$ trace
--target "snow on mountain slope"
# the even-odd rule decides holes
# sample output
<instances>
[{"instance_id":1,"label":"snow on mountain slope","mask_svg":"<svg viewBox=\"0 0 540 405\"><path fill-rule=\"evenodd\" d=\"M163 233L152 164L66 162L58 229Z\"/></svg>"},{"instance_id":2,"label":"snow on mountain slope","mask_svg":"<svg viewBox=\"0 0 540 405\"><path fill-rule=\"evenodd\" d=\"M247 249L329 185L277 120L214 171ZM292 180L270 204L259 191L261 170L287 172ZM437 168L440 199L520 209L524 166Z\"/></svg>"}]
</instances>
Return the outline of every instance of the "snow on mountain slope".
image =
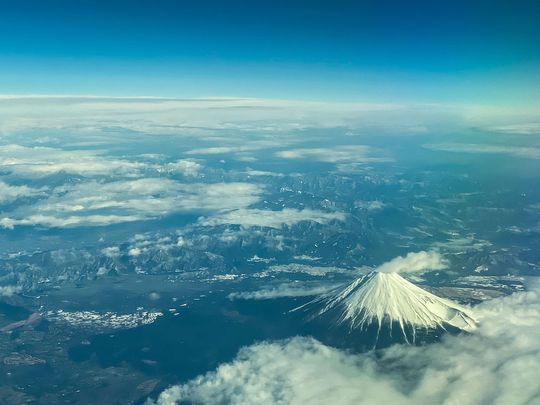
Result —
<instances>
[{"instance_id":1,"label":"snow on mountain slope","mask_svg":"<svg viewBox=\"0 0 540 405\"><path fill-rule=\"evenodd\" d=\"M398 323L405 338L407 341L406 325L412 326L413 334L418 329L426 329L445 328L449 325L462 330L470 330L475 328L476 321L469 309L446 299L441 298L411 283L397 273L389 273L373 271L345 287L341 287L321 296L306 305L317 304L323 305L316 315L322 315L332 310L338 310L338 323L349 323L352 329L363 328L374 323L378 325L379 331L384 323Z\"/></svg>"}]
</instances>

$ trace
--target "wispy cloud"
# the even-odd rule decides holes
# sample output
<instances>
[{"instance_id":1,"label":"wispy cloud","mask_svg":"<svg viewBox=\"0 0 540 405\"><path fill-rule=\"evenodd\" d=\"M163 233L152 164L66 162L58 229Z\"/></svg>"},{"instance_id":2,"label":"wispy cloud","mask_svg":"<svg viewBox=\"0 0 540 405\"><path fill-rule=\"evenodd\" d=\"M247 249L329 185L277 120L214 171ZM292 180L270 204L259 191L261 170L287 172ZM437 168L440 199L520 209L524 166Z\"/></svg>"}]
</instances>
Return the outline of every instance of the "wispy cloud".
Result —
<instances>
[{"instance_id":1,"label":"wispy cloud","mask_svg":"<svg viewBox=\"0 0 540 405\"><path fill-rule=\"evenodd\" d=\"M345 221L346 215L341 212L325 212L316 210L308 209L299 210L295 209L286 208L282 210L276 211L257 209L241 209L224 213L200 220L199 224L205 226L212 226L224 224L236 224L246 228L253 227L261 227L280 228L285 225L290 226L303 221L311 221L321 224L325 224L331 221Z\"/></svg>"},{"instance_id":2,"label":"wispy cloud","mask_svg":"<svg viewBox=\"0 0 540 405\"><path fill-rule=\"evenodd\" d=\"M317 295L325 293L338 286L337 284L323 285L314 285L297 282L285 283L270 287L263 288L255 291L249 291L237 292L229 294L229 299L261 300L289 297L300 297Z\"/></svg>"},{"instance_id":3,"label":"wispy cloud","mask_svg":"<svg viewBox=\"0 0 540 405\"><path fill-rule=\"evenodd\" d=\"M511 124L504 125L488 126L482 129L490 131L508 134L527 135L540 134L540 122L529 122L525 123Z\"/></svg>"},{"instance_id":4,"label":"wispy cloud","mask_svg":"<svg viewBox=\"0 0 540 405\"><path fill-rule=\"evenodd\" d=\"M521 158L540 159L540 148L521 146L507 146L483 144L450 143L442 143L440 144L428 144L424 145L425 148L438 151L464 153L479 154L502 154Z\"/></svg>"},{"instance_id":5,"label":"wispy cloud","mask_svg":"<svg viewBox=\"0 0 540 405\"><path fill-rule=\"evenodd\" d=\"M273 172L250 169L245 170L245 174L249 176L262 177L283 177L284 175L285 174Z\"/></svg>"},{"instance_id":6,"label":"wispy cloud","mask_svg":"<svg viewBox=\"0 0 540 405\"><path fill-rule=\"evenodd\" d=\"M103 157L101 152L94 151L72 150L65 150L46 147L29 147L13 144L3 145L0 149L0 167L4 170L13 172L20 176L45 176L63 171L69 173L81 174L86 176L115 174L128 175L136 173L147 166L143 163L134 162L120 159Z\"/></svg>"},{"instance_id":7,"label":"wispy cloud","mask_svg":"<svg viewBox=\"0 0 540 405\"><path fill-rule=\"evenodd\" d=\"M56 187L48 198L31 205L24 206L0 218L0 225L6 228L12 228L17 225L39 225L49 227L65 227L83 225L96 226L154 218L181 211L216 211L237 209L248 206L258 201L262 190L260 186L247 183L186 184L163 178L146 178L142 179L114 181L105 183L93 181L72 185Z\"/></svg>"},{"instance_id":8,"label":"wispy cloud","mask_svg":"<svg viewBox=\"0 0 540 405\"><path fill-rule=\"evenodd\" d=\"M331 273L354 274L356 270L352 270L333 266L316 266L298 263L290 263L288 264L278 265L274 265L267 268L267 269L260 273L255 274L255 276L262 277L267 276L272 274L287 273L301 273L306 274L312 276L321 277Z\"/></svg>"},{"instance_id":9,"label":"wispy cloud","mask_svg":"<svg viewBox=\"0 0 540 405\"><path fill-rule=\"evenodd\" d=\"M47 189L46 187L38 188L34 188L23 185L19 186L10 185L4 182L0 181L0 204L10 203L20 198L31 197L39 196L44 194Z\"/></svg>"},{"instance_id":10,"label":"wispy cloud","mask_svg":"<svg viewBox=\"0 0 540 405\"><path fill-rule=\"evenodd\" d=\"M388 205L378 200L368 201L358 200L354 202L354 204L355 208L366 209L364 210L373 211L378 211L383 209Z\"/></svg>"},{"instance_id":11,"label":"wispy cloud","mask_svg":"<svg viewBox=\"0 0 540 405\"><path fill-rule=\"evenodd\" d=\"M22 287L14 285L9 285L5 286L0 286L0 297L9 297L14 295L22 291Z\"/></svg>"},{"instance_id":12,"label":"wispy cloud","mask_svg":"<svg viewBox=\"0 0 540 405\"><path fill-rule=\"evenodd\" d=\"M294 159L311 160L330 163L362 163L385 162L389 160L388 158L374 156L375 152L371 147L363 145L347 145L343 146L339 146L326 148L313 148L293 149L280 151L275 154L278 157L286 159Z\"/></svg>"},{"instance_id":13,"label":"wispy cloud","mask_svg":"<svg viewBox=\"0 0 540 405\"><path fill-rule=\"evenodd\" d=\"M246 152L256 151L258 150L280 146L280 142L258 141L251 141L248 145L228 146L218 146L203 148L195 149L187 151L186 154L191 155L213 155L226 154Z\"/></svg>"},{"instance_id":14,"label":"wispy cloud","mask_svg":"<svg viewBox=\"0 0 540 405\"><path fill-rule=\"evenodd\" d=\"M81 175L86 177L99 176L113 176L134 177L149 172L160 172L178 173L193 176L202 168L201 164L193 160L185 159L163 163L156 163L136 160L121 159L106 155L100 150L68 150L41 146L28 147L15 144L9 144L0 146L0 169L10 172L23 177L40 177L62 172Z\"/></svg>"}]
</instances>

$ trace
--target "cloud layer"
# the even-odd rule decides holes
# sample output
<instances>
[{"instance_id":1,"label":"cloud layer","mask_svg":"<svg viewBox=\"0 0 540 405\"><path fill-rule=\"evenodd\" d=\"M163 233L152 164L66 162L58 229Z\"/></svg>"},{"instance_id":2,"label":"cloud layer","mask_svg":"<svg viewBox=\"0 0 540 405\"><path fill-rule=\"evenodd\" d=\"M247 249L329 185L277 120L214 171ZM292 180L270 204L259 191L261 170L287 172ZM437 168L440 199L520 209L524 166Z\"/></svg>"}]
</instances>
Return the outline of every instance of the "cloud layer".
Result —
<instances>
[{"instance_id":1,"label":"cloud layer","mask_svg":"<svg viewBox=\"0 0 540 405\"><path fill-rule=\"evenodd\" d=\"M158 178L143 178L145 179L126 180L103 183L94 181L58 187L54 189L52 195L36 204L25 206L0 219L0 226L11 228L18 225L39 225L49 227L65 227L81 225L96 226L154 218L177 212L194 211L215 211L236 209L248 206L258 201L262 190L259 186L247 183L183 184L170 179Z\"/></svg>"},{"instance_id":2,"label":"cloud layer","mask_svg":"<svg viewBox=\"0 0 540 405\"><path fill-rule=\"evenodd\" d=\"M0 146L0 169L21 177L30 178L38 178L61 172L89 177L94 176L118 176L131 177L138 176L149 171L160 173L165 172L183 174L189 176L195 176L201 168L200 164L192 160L184 159L162 164L122 159L106 155L101 150L67 150L40 146L28 147L15 144L9 144Z\"/></svg>"},{"instance_id":3,"label":"cloud layer","mask_svg":"<svg viewBox=\"0 0 540 405\"><path fill-rule=\"evenodd\" d=\"M180 130L198 134L210 130L230 130L276 132L315 127L319 128L368 126L383 122L385 127L415 128L433 119L432 115L448 114L449 107L439 108L436 113L426 114L423 108L409 105L364 103L314 102L244 98L213 98L183 99L144 97L41 96L0 96L0 113L3 117L0 127L0 134L10 134L38 129L75 130L90 133L104 129L113 128L151 134L178 134ZM435 111L436 106L430 106L429 112Z\"/></svg>"},{"instance_id":4,"label":"cloud layer","mask_svg":"<svg viewBox=\"0 0 540 405\"><path fill-rule=\"evenodd\" d=\"M214 371L198 377L184 384L169 388L159 396L157 403L163 405L175 404L182 400L200 404L214 403L241 404L334 404L338 405L395 403L401 405L416 404L467 405L491 404L496 405L526 405L540 402L540 383L535 370L540 361L540 300L539 289L537 284L532 291L490 301L478 306L475 313L480 319L480 327L471 335L446 336L441 342L419 347L396 345L379 353L379 358L372 353L352 354L327 346L313 339L297 337L284 341L258 344L242 349L234 361L221 365Z\"/></svg>"},{"instance_id":5,"label":"cloud layer","mask_svg":"<svg viewBox=\"0 0 540 405\"><path fill-rule=\"evenodd\" d=\"M20 176L31 177L39 177L61 172L84 175L84 176L117 174L126 175L134 174L147 166L143 163L133 162L125 160L105 157L99 151L73 150L65 150L47 147L27 147L15 144L10 144L0 147L0 168L14 173Z\"/></svg>"}]
</instances>

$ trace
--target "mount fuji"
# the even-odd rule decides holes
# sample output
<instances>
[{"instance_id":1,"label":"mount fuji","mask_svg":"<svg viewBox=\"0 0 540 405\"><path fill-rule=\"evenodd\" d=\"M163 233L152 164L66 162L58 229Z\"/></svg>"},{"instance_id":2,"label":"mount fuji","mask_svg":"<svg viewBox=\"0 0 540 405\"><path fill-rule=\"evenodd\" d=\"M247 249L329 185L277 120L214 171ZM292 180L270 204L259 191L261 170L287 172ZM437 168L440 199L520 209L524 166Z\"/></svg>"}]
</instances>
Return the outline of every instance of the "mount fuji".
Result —
<instances>
[{"instance_id":1,"label":"mount fuji","mask_svg":"<svg viewBox=\"0 0 540 405\"><path fill-rule=\"evenodd\" d=\"M314 318L321 317L325 315L334 315L334 322L338 325L348 324L350 330L363 330L376 327L376 341L382 329L387 326L391 336L393 327L400 329L403 339L408 343L415 342L418 330L427 332L435 330L451 331L470 331L476 327L476 321L470 309L448 300L437 296L413 284L395 272L386 272L372 271L344 287L339 287L294 310L316 307Z\"/></svg>"}]
</instances>

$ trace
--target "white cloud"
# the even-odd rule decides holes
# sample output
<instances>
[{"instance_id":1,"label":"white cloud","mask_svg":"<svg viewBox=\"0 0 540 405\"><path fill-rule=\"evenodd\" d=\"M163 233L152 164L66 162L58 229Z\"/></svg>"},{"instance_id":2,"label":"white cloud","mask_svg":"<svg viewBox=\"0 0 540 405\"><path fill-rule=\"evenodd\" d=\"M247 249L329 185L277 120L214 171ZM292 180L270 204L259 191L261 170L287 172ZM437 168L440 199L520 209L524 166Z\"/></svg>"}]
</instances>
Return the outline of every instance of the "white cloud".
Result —
<instances>
[{"instance_id":1,"label":"white cloud","mask_svg":"<svg viewBox=\"0 0 540 405\"><path fill-rule=\"evenodd\" d=\"M261 148L253 145L248 146L224 146L203 148L191 150L186 152L186 154L197 155L209 155L226 154L244 152L249 151L253 151Z\"/></svg>"},{"instance_id":2,"label":"white cloud","mask_svg":"<svg viewBox=\"0 0 540 405\"><path fill-rule=\"evenodd\" d=\"M236 160L242 162L254 162L258 160L257 158L248 154L236 154L234 158Z\"/></svg>"},{"instance_id":3,"label":"white cloud","mask_svg":"<svg viewBox=\"0 0 540 405\"><path fill-rule=\"evenodd\" d=\"M320 257L316 257L303 254L301 255L297 255L292 257L296 260L300 260L312 262L318 261L322 258Z\"/></svg>"},{"instance_id":4,"label":"white cloud","mask_svg":"<svg viewBox=\"0 0 540 405\"><path fill-rule=\"evenodd\" d=\"M278 157L286 159L301 159L332 163L340 163L344 162L357 163L384 162L389 160L386 158L372 156L374 152L371 147L362 145L346 145L344 146L338 146L330 148L315 148L295 149L280 151L275 154Z\"/></svg>"},{"instance_id":5,"label":"white cloud","mask_svg":"<svg viewBox=\"0 0 540 405\"><path fill-rule=\"evenodd\" d=\"M129 249L128 254L128 255L132 257L136 257L140 255L142 251L141 248L136 247L134 248Z\"/></svg>"},{"instance_id":6,"label":"white cloud","mask_svg":"<svg viewBox=\"0 0 540 405\"><path fill-rule=\"evenodd\" d=\"M158 400L159 405L171 405L183 400L198 404L254 404L267 405L271 404L286 405L321 404L364 404L395 403L397 396L391 384L385 381L375 382L373 373L361 368L354 356L350 356L310 339L298 338L278 343L263 343L243 349L232 363L222 365L214 372L199 377L183 385L170 388L161 394ZM375 396L378 402L371 402Z\"/></svg>"},{"instance_id":7,"label":"white cloud","mask_svg":"<svg viewBox=\"0 0 540 405\"><path fill-rule=\"evenodd\" d=\"M22 287L20 286L9 285L7 286L0 286L0 297L9 297L22 291Z\"/></svg>"},{"instance_id":8,"label":"white cloud","mask_svg":"<svg viewBox=\"0 0 540 405\"><path fill-rule=\"evenodd\" d=\"M386 206L386 204L378 200L369 201L365 201L359 200L354 202L354 206L357 208L364 209L370 211L378 211L384 209Z\"/></svg>"},{"instance_id":9,"label":"white cloud","mask_svg":"<svg viewBox=\"0 0 540 405\"><path fill-rule=\"evenodd\" d=\"M65 150L46 147L27 147L15 144L3 145L0 149L0 169L10 171L22 176L38 177L45 176L63 171L69 173L73 173L86 176L118 174L123 175L132 175L147 167L145 163L134 162L103 156L99 151L73 150Z\"/></svg>"},{"instance_id":10,"label":"white cloud","mask_svg":"<svg viewBox=\"0 0 540 405\"><path fill-rule=\"evenodd\" d=\"M10 185L4 182L0 181L0 204L10 203L20 198L28 197L32 197L42 195L47 189L46 187L40 188L32 188L24 185L20 186L16 186Z\"/></svg>"},{"instance_id":11,"label":"white cloud","mask_svg":"<svg viewBox=\"0 0 540 405\"><path fill-rule=\"evenodd\" d=\"M81 96L0 96L0 113L4 119L0 123L0 133L8 134L37 129L75 130L79 132L93 133L102 129L113 128L159 135L164 134L191 136L218 130L235 130L250 132L269 133L314 127L340 127L348 124L361 122L371 115L386 115L386 122L405 119L408 127L411 123L410 114L403 114L407 107L393 104L332 103L242 98L224 98L182 99L147 97L103 97ZM411 125L419 125L417 121Z\"/></svg>"},{"instance_id":12,"label":"white cloud","mask_svg":"<svg viewBox=\"0 0 540 405\"><path fill-rule=\"evenodd\" d=\"M438 270L447 268L448 264L438 252L432 251L428 252L424 251L418 252L411 252L404 256L397 257L377 267L376 271L387 273L407 273L418 272L428 270Z\"/></svg>"},{"instance_id":13,"label":"white cloud","mask_svg":"<svg viewBox=\"0 0 540 405\"><path fill-rule=\"evenodd\" d=\"M435 248L444 250L451 253L458 254L462 254L474 250L481 251L493 245L488 240L478 239L474 234L470 234L462 236L457 232L445 232L450 236L444 241L438 241L433 243L432 246Z\"/></svg>"},{"instance_id":14,"label":"white cloud","mask_svg":"<svg viewBox=\"0 0 540 405\"><path fill-rule=\"evenodd\" d=\"M284 225L290 226L303 221L312 221L321 224L325 224L333 220L344 221L347 216L341 212L326 212L309 209L305 209L301 210L285 208L285 209L278 211L255 209L241 209L202 219L198 222L204 226L214 226L224 224L238 224L245 228L252 227L263 227L280 228Z\"/></svg>"},{"instance_id":15,"label":"white cloud","mask_svg":"<svg viewBox=\"0 0 540 405\"><path fill-rule=\"evenodd\" d=\"M312 276L321 277L331 273L352 274L356 274L356 271L332 266L315 266L297 263L288 263L290 264L277 265L271 266L262 272L253 275L257 277L262 277L267 276L273 273L300 273L307 274Z\"/></svg>"},{"instance_id":16,"label":"white cloud","mask_svg":"<svg viewBox=\"0 0 540 405\"><path fill-rule=\"evenodd\" d=\"M483 128L484 130L508 134L525 135L540 134L540 122L530 122L526 123L510 124L505 125L489 126Z\"/></svg>"},{"instance_id":17,"label":"white cloud","mask_svg":"<svg viewBox=\"0 0 540 405\"><path fill-rule=\"evenodd\" d=\"M40 146L28 147L15 144L1 145L0 152L0 169L12 172L19 176L28 177L41 177L61 172L81 175L87 177L104 175L132 177L140 175L146 171L177 173L195 177L202 168L201 164L193 160L185 159L163 164L121 159L105 155L103 151L97 150L67 150Z\"/></svg>"},{"instance_id":18,"label":"white cloud","mask_svg":"<svg viewBox=\"0 0 540 405\"><path fill-rule=\"evenodd\" d=\"M49 215L32 215L22 218L18 218L6 217L0 218L0 227L7 229L12 229L16 226L25 225L36 225L53 228L56 227L60 228L80 226L105 226L116 223L137 221L147 219L146 217L133 215L94 215L78 216L74 215L68 216L53 216L56 214L52 213Z\"/></svg>"},{"instance_id":19,"label":"white cloud","mask_svg":"<svg viewBox=\"0 0 540 405\"><path fill-rule=\"evenodd\" d=\"M266 137L260 134L247 137L237 131L235 135L227 138L207 138L206 141L211 141L219 145L189 150L185 153L189 155L215 155L232 154L235 160L245 162L253 162L259 160L251 153L257 151L281 147L298 141L292 137L280 137L277 135L270 137Z\"/></svg>"},{"instance_id":20,"label":"white cloud","mask_svg":"<svg viewBox=\"0 0 540 405\"><path fill-rule=\"evenodd\" d=\"M155 218L176 212L191 211L215 211L236 209L248 206L258 201L262 190L259 186L247 183L184 184L169 179L159 178L144 178L146 179L128 180L100 183L94 181L58 187L53 190L51 196L34 204L19 208L0 219L0 226L11 228L17 225L39 225L49 227L65 227L82 225L95 226Z\"/></svg>"},{"instance_id":21,"label":"white cloud","mask_svg":"<svg viewBox=\"0 0 540 405\"><path fill-rule=\"evenodd\" d=\"M540 148L520 146L506 146L482 144L447 143L442 143L440 144L428 144L424 145L425 148L437 151L456 152L478 154L503 154L521 158L540 159Z\"/></svg>"},{"instance_id":22,"label":"white cloud","mask_svg":"<svg viewBox=\"0 0 540 405\"><path fill-rule=\"evenodd\" d=\"M264 171L249 169L248 169L244 172L249 176L259 176L278 177L282 177L285 176L281 173L277 173L268 171Z\"/></svg>"},{"instance_id":23,"label":"white cloud","mask_svg":"<svg viewBox=\"0 0 540 405\"><path fill-rule=\"evenodd\" d=\"M183 160L178 160L174 162L169 163L165 165L165 169L169 172L177 173L177 172L186 176L193 176L193 177L198 175L203 166L199 163L193 160L185 159L181 159Z\"/></svg>"},{"instance_id":24,"label":"white cloud","mask_svg":"<svg viewBox=\"0 0 540 405\"><path fill-rule=\"evenodd\" d=\"M112 247L107 247L101 250L101 251L106 257L113 258L118 257L120 254L120 248L117 246L110 246Z\"/></svg>"},{"instance_id":25,"label":"white cloud","mask_svg":"<svg viewBox=\"0 0 540 405\"><path fill-rule=\"evenodd\" d=\"M473 333L446 337L439 342L419 347L399 345L375 353L353 354L330 347L310 338L297 338L271 343L261 343L242 349L234 361L221 365L214 371L198 377L184 384L169 388L159 396L157 403L163 405L177 404L180 400L196 404L225 403L233 405L246 404L278 404L297 405L306 404L367 405L393 403L402 405L415 404L468 405L529 405L540 403L540 382L535 371L540 359L540 294L537 286L532 291L490 301L475 308L480 320L479 326Z\"/></svg>"},{"instance_id":26,"label":"white cloud","mask_svg":"<svg viewBox=\"0 0 540 405\"><path fill-rule=\"evenodd\" d=\"M334 128L338 127L373 131L374 128L389 133L416 133L435 127L449 127L457 125L464 127L509 126L524 125L535 126L540 115L537 107L499 108L480 106L437 104L394 104L322 102L244 98L213 98L183 99L147 97L53 96L49 95L35 96L0 95L0 134L9 136L40 129L46 129L87 135L85 142L104 144L114 142L114 135L109 129L124 131L136 131L153 136L166 134L181 137L215 136L222 139L230 138L230 131L243 131L252 139L255 134L289 133L281 139L288 140L291 130L310 128ZM106 136L96 136L103 131L107 131ZM76 136L74 142L81 142L80 136Z\"/></svg>"},{"instance_id":27,"label":"white cloud","mask_svg":"<svg viewBox=\"0 0 540 405\"><path fill-rule=\"evenodd\" d=\"M273 287L269 287L254 291L247 291L231 293L228 297L229 299L260 300L272 299L286 297L301 297L317 295L325 293L337 287L337 284L327 285L313 285L302 283L285 283Z\"/></svg>"}]
</instances>

